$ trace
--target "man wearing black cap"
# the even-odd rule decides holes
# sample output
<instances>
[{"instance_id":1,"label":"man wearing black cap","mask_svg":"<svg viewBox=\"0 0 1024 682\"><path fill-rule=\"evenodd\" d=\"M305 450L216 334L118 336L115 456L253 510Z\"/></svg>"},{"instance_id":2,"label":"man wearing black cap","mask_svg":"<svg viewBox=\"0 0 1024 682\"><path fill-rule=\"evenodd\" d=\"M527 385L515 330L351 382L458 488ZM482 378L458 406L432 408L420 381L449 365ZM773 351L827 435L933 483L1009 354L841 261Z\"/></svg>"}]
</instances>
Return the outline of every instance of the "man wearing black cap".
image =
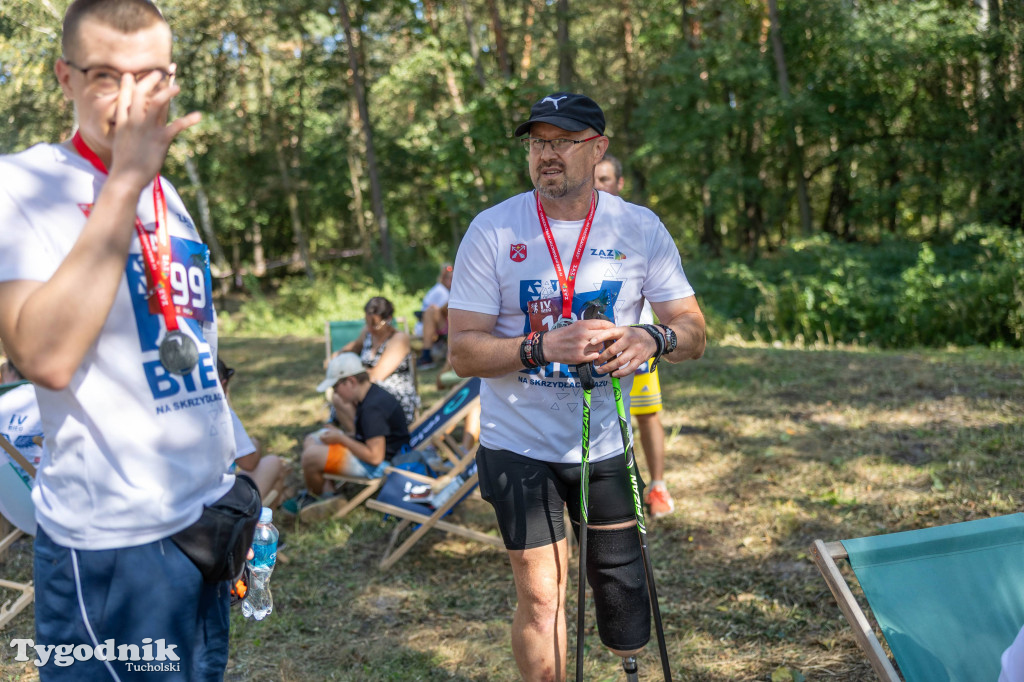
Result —
<instances>
[{"instance_id":1,"label":"man wearing black cap","mask_svg":"<svg viewBox=\"0 0 1024 682\"><path fill-rule=\"evenodd\" d=\"M628 394L633 371L649 358L660 356L672 362L700 358L705 346L704 320L667 229L651 211L593 189L594 168L608 147L603 111L585 95L560 92L545 96L532 107L530 118L515 130L526 150L535 192L523 193L485 211L473 221L458 251L449 306L449 338L452 365L459 375L483 377L481 445L477 457L482 495L494 508L513 568L518 600L512 628L513 649L521 675L527 680L562 680L565 675L566 630L564 608L568 561L563 509L567 502L573 524L579 517L581 444L581 389L575 366L593 362L602 372L592 393L587 566L602 642L620 656L631 656L649 641L650 618L642 560L609 375L621 378L623 394ZM663 325L634 328L645 299L649 300ZM581 319L583 309L596 305L609 320Z\"/></svg>"}]
</instances>

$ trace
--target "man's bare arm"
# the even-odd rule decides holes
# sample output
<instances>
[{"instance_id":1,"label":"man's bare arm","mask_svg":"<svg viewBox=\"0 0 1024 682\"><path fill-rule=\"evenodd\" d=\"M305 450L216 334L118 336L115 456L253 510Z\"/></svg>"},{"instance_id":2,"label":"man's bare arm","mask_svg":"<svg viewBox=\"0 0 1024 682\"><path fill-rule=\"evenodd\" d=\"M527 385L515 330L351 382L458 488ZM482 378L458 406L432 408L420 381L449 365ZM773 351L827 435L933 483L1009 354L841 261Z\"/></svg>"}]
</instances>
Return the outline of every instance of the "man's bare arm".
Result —
<instances>
[{"instance_id":1,"label":"man's bare arm","mask_svg":"<svg viewBox=\"0 0 1024 682\"><path fill-rule=\"evenodd\" d=\"M501 338L493 334L497 316L454 309L449 310L449 344L452 365L459 376L498 377L524 368L520 358L520 346L524 337ZM583 320L562 328L544 333L543 352L545 361L574 365L594 361L598 357L604 338L601 333L614 327L611 323L599 320Z\"/></svg>"},{"instance_id":2,"label":"man's bare arm","mask_svg":"<svg viewBox=\"0 0 1024 682\"><path fill-rule=\"evenodd\" d=\"M704 316L694 295L684 298L658 303L651 303L652 308L657 315L660 322L671 327L677 336L677 348L670 354L663 355L664 359L674 363L702 357L706 347L706 330Z\"/></svg>"},{"instance_id":3,"label":"man's bare arm","mask_svg":"<svg viewBox=\"0 0 1024 682\"><path fill-rule=\"evenodd\" d=\"M137 203L142 190L159 172L171 141L181 131L198 122L199 114L191 114L166 125L168 102L180 89L175 85L153 94L158 77L152 76L136 84L132 75L126 74L122 82L117 113L117 130L112 167L81 234L68 255L47 282L17 280L0 283L0 334L5 348L26 378L46 388L57 390L65 388L98 336L113 304L123 274L132 237Z\"/></svg>"}]
</instances>

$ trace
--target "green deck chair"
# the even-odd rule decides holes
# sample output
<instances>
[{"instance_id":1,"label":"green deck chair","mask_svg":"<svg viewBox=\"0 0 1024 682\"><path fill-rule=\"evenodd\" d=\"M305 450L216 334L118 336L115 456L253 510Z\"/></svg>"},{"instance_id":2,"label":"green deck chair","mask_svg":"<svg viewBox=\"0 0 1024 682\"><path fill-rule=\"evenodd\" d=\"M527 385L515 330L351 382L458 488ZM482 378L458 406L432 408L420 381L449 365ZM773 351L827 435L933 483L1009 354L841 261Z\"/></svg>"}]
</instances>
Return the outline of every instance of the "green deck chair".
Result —
<instances>
[{"instance_id":1,"label":"green deck chair","mask_svg":"<svg viewBox=\"0 0 1024 682\"><path fill-rule=\"evenodd\" d=\"M325 335L326 357L328 363L335 352L358 337L362 331L366 323L362 318L357 320L339 320L327 321L325 324Z\"/></svg>"},{"instance_id":2,"label":"green deck chair","mask_svg":"<svg viewBox=\"0 0 1024 682\"><path fill-rule=\"evenodd\" d=\"M900 679L834 560L847 558L904 679L908 682L996 682L1001 668L1000 655L1013 641L1024 622L1024 514L1009 515L899 533L835 542L815 541L810 551L879 679L896 682Z\"/></svg>"}]
</instances>

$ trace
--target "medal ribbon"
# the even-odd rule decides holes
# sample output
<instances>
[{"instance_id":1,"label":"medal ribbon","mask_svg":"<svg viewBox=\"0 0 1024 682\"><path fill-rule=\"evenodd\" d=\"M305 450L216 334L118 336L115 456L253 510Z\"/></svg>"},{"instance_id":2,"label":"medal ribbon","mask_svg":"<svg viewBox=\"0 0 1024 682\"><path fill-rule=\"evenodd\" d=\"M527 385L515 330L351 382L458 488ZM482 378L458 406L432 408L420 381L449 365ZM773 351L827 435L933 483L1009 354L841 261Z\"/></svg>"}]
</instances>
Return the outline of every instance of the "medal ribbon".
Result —
<instances>
[{"instance_id":1,"label":"medal ribbon","mask_svg":"<svg viewBox=\"0 0 1024 682\"><path fill-rule=\"evenodd\" d=\"M154 179L152 192L156 227L153 236L149 235L139 217L135 218L135 227L140 243L150 282L153 284L158 303L168 331L173 331L179 328L175 308L171 300L171 291L169 276L171 253L168 229L167 206L159 174ZM75 149L99 171L105 175L109 174L106 166L96 153L82 139L80 132L76 131L72 141Z\"/></svg>"},{"instance_id":2,"label":"medal ribbon","mask_svg":"<svg viewBox=\"0 0 1024 682\"><path fill-rule=\"evenodd\" d=\"M578 270L596 211L596 192L593 192L589 209L577 241L567 276L562 264L556 243L547 217L542 205L539 193L536 193L536 203L538 216L544 236L559 283L562 300L562 317L570 321L572 317L572 303L575 286L576 274Z\"/></svg>"}]
</instances>

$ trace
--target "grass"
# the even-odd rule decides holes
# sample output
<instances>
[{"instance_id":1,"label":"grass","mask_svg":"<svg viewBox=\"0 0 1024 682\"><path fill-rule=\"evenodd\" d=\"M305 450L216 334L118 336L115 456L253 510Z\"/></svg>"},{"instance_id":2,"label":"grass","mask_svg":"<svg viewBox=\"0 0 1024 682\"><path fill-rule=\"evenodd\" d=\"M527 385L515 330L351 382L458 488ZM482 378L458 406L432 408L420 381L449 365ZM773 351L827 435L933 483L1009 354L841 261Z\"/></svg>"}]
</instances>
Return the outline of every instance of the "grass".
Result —
<instances>
[{"instance_id":1,"label":"grass","mask_svg":"<svg viewBox=\"0 0 1024 682\"><path fill-rule=\"evenodd\" d=\"M675 679L689 681L769 680L781 667L812 680L862 681L873 675L807 552L812 540L856 537L948 523L1018 511L1024 475L1024 352L973 350L940 351L802 350L786 347L725 345L710 347L704 361L662 367L668 449L667 480L677 500L677 514L652 523L650 541ZM376 566L394 524L363 508L341 520L300 527L282 524L287 562L280 563L272 579L276 610L265 623L251 623L234 614L228 681L417 680L517 680L507 633L515 600L509 565L502 552L432 531L390 571L382 574ZM322 399L312 390L322 373L323 344L317 339L224 338L221 352L237 370L231 400L250 431L275 452L296 458L301 437L323 417ZM620 680L617 662L601 645L588 615L586 680ZM489 507L477 497L460 506L459 521L486 531L494 528ZM30 547L22 540L1 566L5 576L28 576ZM0 680L36 679L34 669L0 654ZM661 680L656 646L652 643L640 658L641 680ZM20 615L0 636L1 641L32 636L32 615ZM436 398L432 372L421 377L425 404ZM569 598L570 651L575 637L575 602Z\"/></svg>"}]
</instances>

